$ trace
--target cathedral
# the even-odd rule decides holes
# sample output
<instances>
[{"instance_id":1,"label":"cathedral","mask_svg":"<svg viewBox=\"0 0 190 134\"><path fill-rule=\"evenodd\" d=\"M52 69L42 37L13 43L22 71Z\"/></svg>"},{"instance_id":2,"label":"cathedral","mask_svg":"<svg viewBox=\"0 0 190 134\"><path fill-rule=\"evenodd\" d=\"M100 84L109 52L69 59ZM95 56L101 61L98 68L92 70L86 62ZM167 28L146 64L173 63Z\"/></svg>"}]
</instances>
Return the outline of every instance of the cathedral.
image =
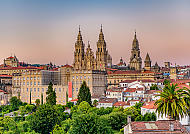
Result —
<instances>
[{"instance_id":1,"label":"cathedral","mask_svg":"<svg viewBox=\"0 0 190 134\"><path fill-rule=\"evenodd\" d=\"M97 70L106 71L107 67L111 67L112 65L112 58L109 54L107 49L106 48L106 43L104 39L104 35L102 29L102 25L101 27L99 37L99 39L97 43L96 57L95 59L94 54L91 48L90 49L90 44L88 40L88 46L85 52L85 44L83 43L82 36L80 29L80 27L79 26L79 31L76 43L75 44L74 60L73 67L76 69L84 70L82 69L91 70Z\"/></svg>"}]
</instances>

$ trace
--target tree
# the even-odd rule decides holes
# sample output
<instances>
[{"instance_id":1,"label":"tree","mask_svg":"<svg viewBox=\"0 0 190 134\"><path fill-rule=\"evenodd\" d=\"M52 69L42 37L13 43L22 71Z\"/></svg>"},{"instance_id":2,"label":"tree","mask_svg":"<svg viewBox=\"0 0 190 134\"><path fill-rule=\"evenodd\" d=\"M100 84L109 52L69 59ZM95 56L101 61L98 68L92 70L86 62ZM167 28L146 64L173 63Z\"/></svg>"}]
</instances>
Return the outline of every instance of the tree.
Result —
<instances>
[{"instance_id":1,"label":"tree","mask_svg":"<svg viewBox=\"0 0 190 134\"><path fill-rule=\"evenodd\" d=\"M53 86L52 82L50 82L48 88L47 92L45 93L49 96L46 97L46 103L50 105L56 105L56 93L57 92L53 91Z\"/></svg>"},{"instance_id":2,"label":"tree","mask_svg":"<svg viewBox=\"0 0 190 134\"><path fill-rule=\"evenodd\" d=\"M60 127L60 126L56 124L54 127L53 131L49 133L52 134L66 134L62 127Z\"/></svg>"},{"instance_id":3,"label":"tree","mask_svg":"<svg viewBox=\"0 0 190 134\"><path fill-rule=\"evenodd\" d=\"M68 92L66 90L66 104L68 101Z\"/></svg>"},{"instance_id":4,"label":"tree","mask_svg":"<svg viewBox=\"0 0 190 134\"><path fill-rule=\"evenodd\" d=\"M96 107L98 105L98 101L95 99L93 102L93 106Z\"/></svg>"},{"instance_id":5,"label":"tree","mask_svg":"<svg viewBox=\"0 0 190 134\"><path fill-rule=\"evenodd\" d=\"M108 117L108 121L114 130L120 130L124 124L125 125L127 122L127 116L122 112L113 112L111 113L110 113Z\"/></svg>"},{"instance_id":6,"label":"tree","mask_svg":"<svg viewBox=\"0 0 190 134\"><path fill-rule=\"evenodd\" d=\"M91 105L92 105L91 98L91 94L88 86L87 86L85 81L84 80L79 90L77 104L78 106L81 102L85 101L89 103Z\"/></svg>"},{"instance_id":7,"label":"tree","mask_svg":"<svg viewBox=\"0 0 190 134\"><path fill-rule=\"evenodd\" d=\"M165 85L167 85L171 83L171 81L167 79L165 79L163 83Z\"/></svg>"},{"instance_id":8,"label":"tree","mask_svg":"<svg viewBox=\"0 0 190 134\"><path fill-rule=\"evenodd\" d=\"M37 109L37 111L33 113L31 118L28 119L32 130L36 130L34 131L42 134L47 134L53 130L53 128L56 124L61 125L61 121L63 120L63 117L65 117L65 113L63 112L59 112L59 110L53 106L52 105L44 104L45 105L40 105Z\"/></svg>"},{"instance_id":9,"label":"tree","mask_svg":"<svg viewBox=\"0 0 190 134\"><path fill-rule=\"evenodd\" d=\"M88 109L92 108L91 107L88 102L84 101L82 102L78 105L78 107L77 112L82 114L83 112L83 114L87 113Z\"/></svg>"},{"instance_id":10,"label":"tree","mask_svg":"<svg viewBox=\"0 0 190 134\"><path fill-rule=\"evenodd\" d=\"M74 106L75 105L71 102L67 102L66 105L66 107L70 108Z\"/></svg>"},{"instance_id":11,"label":"tree","mask_svg":"<svg viewBox=\"0 0 190 134\"><path fill-rule=\"evenodd\" d=\"M41 105L43 105L43 93L41 93Z\"/></svg>"},{"instance_id":12,"label":"tree","mask_svg":"<svg viewBox=\"0 0 190 134\"><path fill-rule=\"evenodd\" d=\"M150 88L150 90L159 90L158 86L155 84L153 84Z\"/></svg>"},{"instance_id":13,"label":"tree","mask_svg":"<svg viewBox=\"0 0 190 134\"><path fill-rule=\"evenodd\" d=\"M71 126L68 132L74 134L90 134L94 133L101 134L99 133L104 134L113 134L112 130L110 129L112 128L107 125L109 124L101 121L103 120L100 120L98 115L93 113L88 113L90 114L81 114L77 116L73 119L74 121Z\"/></svg>"},{"instance_id":14,"label":"tree","mask_svg":"<svg viewBox=\"0 0 190 134\"><path fill-rule=\"evenodd\" d=\"M23 104L22 103L19 99L18 100L16 96L12 97L11 97L9 101L10 101L10 105L14 106L19 107L19 105Z\"/></svg>"},{"instance_id":15,"label":"tree","mask_svg":"<svg viewBox=\"0 0 190 134\"><path fill-rule=\"evenodd\" d=\"M125 100L126 102L128 99L128 97L126 97Z\"/></svg>"},{"instance_id":16,"label":"tree","mask_svg":"<svg viewBox=\"0 0 190 134\"><path fill-rule=\"evenodd\" d=\"M30 101L29 99L31 105L31 90L30 92Z\"/></svg>"},{"instance_id":17,"label":"tree","mask_svg":"<svg viewBox=\"0 0 190 134\"><path fill-rule=\"evenodd\" d=\"M175 119L179 119L179 115L183 116L182 117L186 114L187 114L187 109L185 108L189 108L186 103L183 97L184 97L182 93L183 93L183 89L176 90L177 88L177 84L173 84L170 86L169 82L167 86L166 84L162 92L158 92L161 93L155 96L160 96L160 99L156 101L154 105L157 105L156 113L157 111L159 115L164 116L162 115L167 115L172 118Z\"/></svg>"},{"instance_id":18,"label":"tree","mask_svg":"<svg viewBox=\"0 0 190 134\"><path fill-rule=\"evenodd\" d=\"M40 99L36 99L35 104L36 102L36 106L39 106L40 104Z\"/></svg>"},{"instance_id":19,"label":"tree","mask_svg":"<svg viewBox=\"0 0 190 134\"><path fill-rule=\"evenodd\" d=\"M20 115L23 117L26 111L26 108L23 106L21 106L19 107Z\"/></svg>"},{"instance_id":20,"label":"tree","mask_svg":"<svg viewBox=\"0 0 190 134\"><path fill-rule=\"evenodd\" d=\"M184 99L187 105L188 105L188 110L187 108L189 119L188 125L189 124L190 126L190 89L186 88L188 87L184 87L181 89L185 92L183 92ZM190 84L189 82L189 86L190 88Z\"/></svg>"},{"instance_id":21,"label":"tree","mask_svg":"<svg viewBox=\"0 0 190 134\"><path fill-rule=\"evenodd\" d=\"M31 113L34 107L34 105L27 104L25 107L27 112L30 113Z\"/></svg>"}]
</instances>

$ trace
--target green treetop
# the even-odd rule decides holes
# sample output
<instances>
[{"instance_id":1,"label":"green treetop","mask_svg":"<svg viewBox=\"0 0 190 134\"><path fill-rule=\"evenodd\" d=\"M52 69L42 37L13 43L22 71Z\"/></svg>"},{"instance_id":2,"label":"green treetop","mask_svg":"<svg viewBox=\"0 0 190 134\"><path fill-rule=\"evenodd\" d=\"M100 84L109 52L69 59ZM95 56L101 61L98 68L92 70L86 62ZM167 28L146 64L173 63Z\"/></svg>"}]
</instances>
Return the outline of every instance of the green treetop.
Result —
<instances>
[{"instance_id":1,"label":"green treetop","mask_svg":"<svg viewBox=\"0 0 190 134\"><path fill-rule=\"evenodd\" d=\"M53 92L53 86L52 82L50 82L48 88L47 92L45 93L49 96L46 97L46 103L50 105L56 105L56 94L54 90Z\"/></svg>"},{"instance_id":2,"label":"green treetop","mask_svg":"<svg viewBox=\"0 0 190 134\"><path fill-rule=\"evenodd\" d=\"M78 98L77 105L79 105L82 101L86 101L87 102L91 105L92 105L91 98L91 94L88 86L87 86L85 81L84 80L81 86L78 94Z\"/></svg>"}]
</instances>

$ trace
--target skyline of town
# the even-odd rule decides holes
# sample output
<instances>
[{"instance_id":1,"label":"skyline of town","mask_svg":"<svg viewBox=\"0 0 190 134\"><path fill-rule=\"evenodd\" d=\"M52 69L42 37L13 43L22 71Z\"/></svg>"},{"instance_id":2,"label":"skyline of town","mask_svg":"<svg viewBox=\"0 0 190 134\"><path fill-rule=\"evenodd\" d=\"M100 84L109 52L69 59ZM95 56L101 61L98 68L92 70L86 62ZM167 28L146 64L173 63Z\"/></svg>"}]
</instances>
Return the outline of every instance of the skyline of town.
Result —
<instances>
[{"instance_id":1,"label":"skyline of town","mask_svg":"<svg viewBox=\"0 0 190 134\"><path fill-rule=\"evenodd\" d=\"M103 31L108 50L111 55L113 60L113 64L118 64L121 57L123 58L124 62L128 65L131 54L131 50L135 29L137 30L137 36L141 53L142 61L144 61L147 53L149 53L153 65L157 61L159 66L164 66L164 62L168 61L175 65L189 65L187 53L190 47L188 37L190 29L188 25L190 20L187 16L190 12L189 6L189 1L184 1L183 3L176 1L158 1L154 2L150 1L143 2L139 1L138 2L121 1L117 2L111 1L107 2L105 1L100 3L84 1L75 3L58 1L56 3L48 2L44 3L35 1L31 2L22 2L20 1L14 2L0 1L0 15L3 17L0 26L0 41L1 49L5 50L0 55L1 59L0 63L3 64L3 59L15 54L20 61L33 64L35 63L46 64L50 62L57 65L73 64L74 56L73 58L74 47L77 37L79 24L81 28L82 37L86 48L89 40L93 52L96 53L96 41L97 43L101 24L103 25Z\"/></svg>"}]
</instances>

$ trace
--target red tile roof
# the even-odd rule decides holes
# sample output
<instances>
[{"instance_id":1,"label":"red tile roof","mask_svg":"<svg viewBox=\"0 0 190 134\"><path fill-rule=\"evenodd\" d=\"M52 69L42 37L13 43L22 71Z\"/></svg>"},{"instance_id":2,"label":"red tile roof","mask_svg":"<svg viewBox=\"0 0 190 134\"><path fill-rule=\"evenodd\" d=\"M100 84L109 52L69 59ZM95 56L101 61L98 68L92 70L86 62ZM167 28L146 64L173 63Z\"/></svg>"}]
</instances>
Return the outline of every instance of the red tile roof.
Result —
<instances>
[{"instance_id":1,"label":"red tile roof","mask_svg":"<svg viewBox=\"0 0 190 134\"><path fill-rule=\"evenodd\" d=\"M151 109L157 109L157 106L154 105L155 101L150 101L152 102L146 102L146 105L142 106L142 108Z\"/></svg>"},{"instance_id":2,"label":"red tile roof","mask_svg":"<svg viewBox=\"0 0 190 134\"><path fill-rule=\"evenodd\" d=\"M170 71L170 69L168 68L163 68L162 71Z\"/></svg>"},{"instance_id":3,"label":"red tile roof","mask_svg":"<svg viewBox=\"0 0 190 134\"><path fill-rule=\"evenodd\" d=\"M123 92L135 92L136 90L136 88L128 88Z\"/></svg>"},{"instance_id":4,"label":"red tile roof","mask_svg":"<svg viewBox=\"0 0 190 134\"><path fill-rule=\"evenodd\" d=\"M78 101L77 97L76 99L70 100L72 102Z\"/></svg>"},{"instance_id":5,"label":"red tile roof","mask_svg":"<svg viewBox=\"0 0 190 134\"><path fill-rule=\"evenodd\" d=\"M10 59L15 58L11 56L6 59Z\"/></svg>"},{"instance_id":6,"label":"red tile roof","mask_svg":"<svg viewBox=\"0 0 190 134\"><path fill-rule=\"evenodd\" d=\"M112 106L124 106L128 104L125 102L117 102ZM130 105L130 104L129 103L129 105Z\"/></svg>"},{"instance_id":7,"label":"red tile roof","mask_svg":"<svg viewBox=\"0 0 190 134\"><path fill-rule=\"evenodd\" d=\"M158 134L163 133L161 134L171 133L171 131L169 131L169 127L172 122L174 130L172 133L179 134L189 134L189 133L184 126L182 126L180 122L176 120L160 120L158 121L152 121L136 122L132 122L128 125L131 125L131 128L134 133L132 134L150 134L154 133ZM148 128L146 127L151 125L151 124L155 126L156 127L150 127Z\"/></svg>"},{"instance_id":8,"label":"red tile roof","mask_svg":"<svg viewBox=\"0 0 190 134\"><path fill-rule=\"evenodd\" d=\"M12 75L0 75L0 77L10 77L11 79Z\"/></svg>"},{"instance_id":9,"label":"red tile roof","mask_svg":"<svg viewBox=\"0 0 190 134\"><path fill-rule=\"evenodd\" d=\"M67 64L63 66L61 67L72 67L72 66Z\"/></svg>"},{"instance_id":10,"label":"red tile roof","mask_svg":"<svg viewBox=\"0 0 190 134\"><path fill-rule=\"evenodd\" d=\"M119 83L131 83L135 81L141 82L140 81L143 83L145 83L149 82L147 83L151 82L156 83L156 81L149 79L144 79L140 80L125 80Z\"/></svg>"},{"instance_id":11,"label":"red tile roof","mask_svg":"<svg viewBox=\"0 0 190 134\"><path fill-rule=\"evenodd\" d=\"M100 99L98 103L112 103L118 99L116 98L107 98L103 99Z\"/></svg>"},{"instance_id":12,"label":"red tile roof","mask_svg":"<svg viewBox=\"0 0 190 134\"><path fill-rule=\"evenodd\" d=\"M163 91L161 90L147 90L145 94L152 94L159 91Z\"/></svg>"}]
</instances>

